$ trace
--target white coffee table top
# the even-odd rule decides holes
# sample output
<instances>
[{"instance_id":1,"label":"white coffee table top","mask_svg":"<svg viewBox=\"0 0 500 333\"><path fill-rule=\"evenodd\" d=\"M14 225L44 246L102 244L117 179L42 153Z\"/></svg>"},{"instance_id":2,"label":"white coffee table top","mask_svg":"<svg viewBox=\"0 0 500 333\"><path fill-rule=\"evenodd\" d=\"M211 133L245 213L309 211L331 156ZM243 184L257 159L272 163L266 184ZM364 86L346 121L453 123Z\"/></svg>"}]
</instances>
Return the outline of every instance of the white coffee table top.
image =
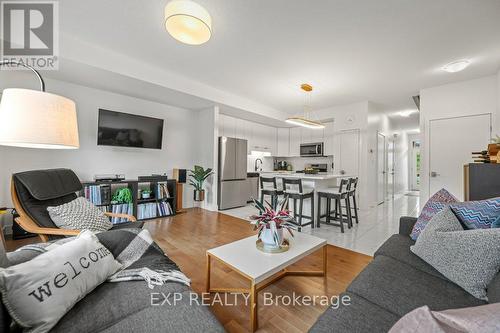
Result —
<instances>
[{"instance_id":1,"label":"white coffee table top","mask_svg":"<svg viewBox=\"0 0 500 333\"><path fill-rule=\"evenodd\" d=\"M306 234L298 232L294 232L295 237L287 237L291 246L288 251L281 253L275 253L271 254L262 252L256 248L257 235L252 236L224 245L211 249L207 251L210 255L217 258L257 283L262 281L326 245L326 240Z\"/></svg>"}]
</instances>

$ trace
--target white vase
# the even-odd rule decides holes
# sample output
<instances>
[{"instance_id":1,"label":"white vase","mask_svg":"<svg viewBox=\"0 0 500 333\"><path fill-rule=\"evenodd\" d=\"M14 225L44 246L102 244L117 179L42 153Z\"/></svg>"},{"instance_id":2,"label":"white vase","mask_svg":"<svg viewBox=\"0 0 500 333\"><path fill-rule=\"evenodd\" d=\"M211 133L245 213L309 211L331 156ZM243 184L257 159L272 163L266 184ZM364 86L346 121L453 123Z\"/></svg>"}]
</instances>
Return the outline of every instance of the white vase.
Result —
<instances>
[{"instance_id":1,"label":"white vase","mask_svg":"<svg viewBox=\"0 0 500 333\"><path fill-rule=\"evenodd\" d=\"M283 229L281 228L277 229L279 243L277 245L273 236L273 234L272 229L268 228L264 228L260 234L260 238L264 245L268 247L280 247L283 242Z\"/></svg>"}]
</instances>

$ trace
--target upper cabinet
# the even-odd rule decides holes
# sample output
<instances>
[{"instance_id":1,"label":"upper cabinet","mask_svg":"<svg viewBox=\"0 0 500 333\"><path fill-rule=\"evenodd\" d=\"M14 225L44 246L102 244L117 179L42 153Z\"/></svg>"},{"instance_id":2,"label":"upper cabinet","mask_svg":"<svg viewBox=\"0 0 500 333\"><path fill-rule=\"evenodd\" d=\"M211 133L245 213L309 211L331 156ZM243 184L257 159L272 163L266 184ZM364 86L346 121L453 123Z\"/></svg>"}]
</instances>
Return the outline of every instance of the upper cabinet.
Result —
<instances>
[{"instance_id":1,"label":"upper cabinet","mask_svg":"<svg viewBox=\"0 0 500 333\"><path fill-rule=\"evenodd\" d=\"M288 128L278 128L277 131L277 138L276 143L277 147L276 152L276 156L281 157L286 157L290 156L290 129Z\"/></svg>"},{"instance_id":2,"label":"upper cabinet","mask_svg":"<svg viewBox=\"0 0 500 333\"><path fill-rule=\"evenodd\" d=\"M324 144L324 155L335 155L334 136L334 123L332 122L327 122L323 124L325 125L324 132L323 136L324 136L323 140Z\"/></svg>"},{"instance_id":3,"label":"upper cabinet","mask_svg":"<svg viewBox=\"0 0 500 333\"><path fill-rule=\"evenodd\" d=\"M221 114L219 116L219 136L234 137L236 137L236 118L235 118Z\"/></svg>"},{"instance_id":4,"label":"upper cabinet","mask_svg":"<svg viewBox=\"0 0 500 333\"><path fill-rule=\"evenodd\" d=\"M289 133L290 138L289 142L290 142L289 150L290 154L289 156L300 156L300 146L302 138L302 128L298 127L293 127L295 128L290 128Z\"/></svg>"},{"instance_id":5,"label":"upper cabinet","mask_svg":"<svg viewBox=\"0 0 500 333\"><path fill-rule=\"evenodd\" d=\"M324 142L324 155L335 155L334 136L334 129L333 122L327 122L324 129L310 129L302 127L284 128L277 128L221 114L219 116L219 135L244 139L248 140L248 151L249 155L253 151L269 152L272 156L283 157L289 157L300 156L300 145L306 143L315 143Z\"/></svg>"},{"instance_id":6,"label":"upper cabinet","mask_svg":"<svg viewBox=\"0 0 500 333\"><path fill-rule=\"evenodd\" d=\"M249 121L221 114L219 116L219 136L223 136L244 139L248 140L248 153L250 154L252 150L268 152L274 155L276 154L277 146L277 128L256 123Z\"/></svg>"},{"instance_id":7,"label":"upper cabinet","mask_svg":"<svg viewBox=\"0 0 500 333\"><path fill-rule=\"evenodd\" d=\"M270 155L276 155L276 133L277 129L273 127L256 123L252 123L253 134L251 143L250 145L253 150L272 153Z\"/></svg>"}]
</instances>

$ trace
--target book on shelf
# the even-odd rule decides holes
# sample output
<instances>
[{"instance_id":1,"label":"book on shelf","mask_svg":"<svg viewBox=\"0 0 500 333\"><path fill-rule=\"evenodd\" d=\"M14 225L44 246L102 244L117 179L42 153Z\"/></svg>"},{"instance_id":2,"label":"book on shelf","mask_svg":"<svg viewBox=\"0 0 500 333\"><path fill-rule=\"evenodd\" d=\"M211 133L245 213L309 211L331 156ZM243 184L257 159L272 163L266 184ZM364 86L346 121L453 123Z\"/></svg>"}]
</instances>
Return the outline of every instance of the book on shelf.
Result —
<instances>
[{"instance_id":1,"label":"book on shelf","mask_svg":"<svg viewBox=\"0 0 500 333\"><path fill-rule=\"evenodd\" d=\"M156 188L155 193L157 199L171 198L170 193L168 189L167 182L159 182L156 184Z\"/></svg>"},{"instance_id":2,"label":"book on shelf","mask_svg":"<svg viewBox=\"0 0 500 333\"><path fill-rule=\"evenodd\" d=\"M103 212L109 212L109 206L98 206L97 208Z\"/></svg>"},{"instance_id":3,"label":"book on shelf","mask_svg":"<svg viewBox=\"0 0 500 333\"><path fill-rule=\"evenodd\" d=\"M84 186L83 193L85 198L89 201L95 205L99 205L108 204L111 199L111 186L108 184L102 184L98 185L88 185Z\"/></svg>"},{"instance_id":4,"label":"book on shelf","mask_svg":"<svg viewBox=\"0 0 500 333\"><path fill-rule=\"evenodd\" d=\"M153 202L151 203L145 203L137 205L137 217L139 220L152 218L157 217L156 205L157 204Z\"/></svg>"},{"instance_id":5,"label":"book on shelf","mask_svg":"<svg viewBox=\"0 0 500 333\"><path fill-rule=\"evenodd\" d=\"M123 203L119 204L112 204L111 207L111 211L112 213L133 215L133 204L131 203ZM128 218L116 217L112 217L111 222L114 224L116 224L128 222Z\"/></svg>"},{"instance_id":6,"label":"book on shelf","mask_svg":"<svg viewBox=\"0 0 500 333\"><path fill-rule=\"evenodd\" d=\"M164 216L173 215L173 211L171 206L169 202L157 202L157 206L158 212L160 216Z\"/></svg>"}]
</instances>

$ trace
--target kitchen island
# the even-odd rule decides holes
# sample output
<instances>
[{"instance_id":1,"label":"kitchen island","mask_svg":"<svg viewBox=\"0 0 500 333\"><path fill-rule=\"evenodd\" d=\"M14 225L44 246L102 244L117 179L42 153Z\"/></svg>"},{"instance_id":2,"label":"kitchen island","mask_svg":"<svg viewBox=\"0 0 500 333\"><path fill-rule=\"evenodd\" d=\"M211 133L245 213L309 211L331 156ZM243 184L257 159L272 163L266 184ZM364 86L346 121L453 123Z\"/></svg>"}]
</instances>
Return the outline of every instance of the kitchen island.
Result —
<instances>
[{"instance_id":1,"label":"kitchen island","mask_svg":"<svg viewBox=\"0 0 500 333\"><path fill-rule=\"evenodd\" d=\"M294 171L280 171L264 172L259 172L261 177L276 177L278 188L282 189L282 178L298 178L302 179L303 189L313 189L315 193L315 201L314 206L315 212L314 217L316 226L317 222L316 220L317 216L318 198L317 192L329 188L336 187L339 179L354 177L354 176L344 174L326 173L309 174L293 172ZM306 202L303 207L304 215L310 215L310 204ZM322 202L322 215L326 213L326 204Z\"/></svg>"}]
</instances>

